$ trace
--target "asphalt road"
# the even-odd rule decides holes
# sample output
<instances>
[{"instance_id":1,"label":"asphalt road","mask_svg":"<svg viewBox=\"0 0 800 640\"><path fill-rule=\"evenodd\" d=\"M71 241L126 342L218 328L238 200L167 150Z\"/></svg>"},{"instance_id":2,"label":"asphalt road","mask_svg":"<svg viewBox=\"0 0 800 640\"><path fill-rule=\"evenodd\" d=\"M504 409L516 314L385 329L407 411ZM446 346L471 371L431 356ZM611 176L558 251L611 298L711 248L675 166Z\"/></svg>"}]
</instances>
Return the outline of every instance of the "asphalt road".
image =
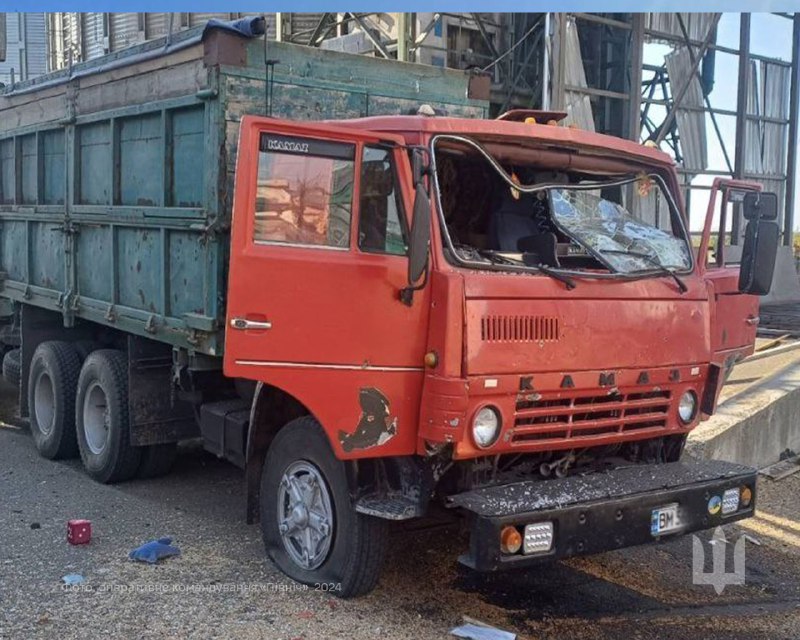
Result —
<instances>
[{"instance_id":1,"label":"asphalt road","mask_svg":"<svg viewBox=\"0 0 800 640\"><path fill-rule=\"evenodd\" d=\"M382 581L374 593L355 601L340 601L328 593L301 588L280 574L263 555L258 528L244 524L243 473L193 447L182 452L176 469L166 478L107 486L96 484L83 474L79 461L54 463L39 458L25 429L0 427L0 638L89 638L102 636L148 638L443 638L465 615L517 633L522 638L689 638L799 638L800 626L800 473L777 483L761 479L760 515L746 529L760 544L746 543L746 585L728 587L718 596L710 585L692 585L691 538L548 565L535 571L481 577L459 568L455 561L467 539L453 526L397 527L392 532L391 551ZM152 567L127 560L128 551L147 540L170 535L183 553ZM75 548L66 542L66 520L82 517L93 521L93 543ZM0 416L9 422L14 411L14 394L4 385L0 387ZM60 578L75 572L86 578L82 588L63 589ZM725 530L730 540L738 538L745 530L735 524Z\"/></svg>"}]
</instances>

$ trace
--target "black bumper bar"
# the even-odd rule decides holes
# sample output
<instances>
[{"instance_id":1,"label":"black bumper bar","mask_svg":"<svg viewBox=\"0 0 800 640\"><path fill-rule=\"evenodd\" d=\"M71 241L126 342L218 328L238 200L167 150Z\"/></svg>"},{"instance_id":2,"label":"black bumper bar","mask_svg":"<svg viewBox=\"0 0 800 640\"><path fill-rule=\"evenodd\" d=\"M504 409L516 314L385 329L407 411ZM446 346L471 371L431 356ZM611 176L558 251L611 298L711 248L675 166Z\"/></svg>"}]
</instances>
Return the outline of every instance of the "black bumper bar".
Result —
<instances>
[{"instance_id":1,"label":"black bumper bar","mask_svg":"<svg viewBox=\"0 0 800 640\"><path fill-rule=\"evenodd\" d=\"M449 505L467 511L473 521L469 552L460 558L461 563L480 571L527 566L544 560L597 553L646 543L739 520L753 515L756 495L756 470L739 465L720 461L698 461L636 466L561 479L529 481L478 489L448 497ZM553 523L554 536L551 550L537 554L503 554L500 548L500 530L507 525L515 525L523 535L525 525L548 521ZM678 504L680 529L660 536L651 534L651 518L654 510L672 504ZM720 504L724 491L749 486L753 498L746 508L741 506L734 512L724 515Z\"/></svg>"}]
</instances>

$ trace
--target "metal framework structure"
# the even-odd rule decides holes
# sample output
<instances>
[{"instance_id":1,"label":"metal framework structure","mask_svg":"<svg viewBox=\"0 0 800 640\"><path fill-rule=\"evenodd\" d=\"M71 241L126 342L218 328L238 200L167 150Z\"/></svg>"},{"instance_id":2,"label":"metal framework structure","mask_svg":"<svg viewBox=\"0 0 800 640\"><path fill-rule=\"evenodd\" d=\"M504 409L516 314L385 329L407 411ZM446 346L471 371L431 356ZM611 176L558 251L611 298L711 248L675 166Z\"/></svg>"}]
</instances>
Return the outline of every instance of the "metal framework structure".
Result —
<instances>
[{"instance_id":1,"label":"metal framework structure","mask_svg":"<svg viewBox=\"0 0 800 640\"><path fill-rule=\"evenodd\" d=\"M716 37L720 13L709 16L704 30L690 33L684 15L675 14L678 33L648 28L642 14L576 14L553 14L554 27L549 35L554 42L564 41L564 33L570 21L576 24L587 86L575 86L564 82L563 66L568 66L567 48L554 45L553 78L551 85L552 108L568 107L570 94L589 96L596 130L642 141L662 142L678 163L684 163L689 140L682 140L678 120L681 113L695 113L707 116L725 162L725 170L694 166L681 169L686 178L686 197L689 202L693 191L711 189L707 184L690 184L698 176L723 176L760 181L783 194L783 244L792 244L796 198L798 123L798 91L800 87L800 14L774 14L793 23L792 56L789 62L750 52L751 14L741 14L739 46L730 47L717 44ZM735 109L715 107L704 74L704 60L712 60L717 51L738 56L738 94ZM757 95L766 92L763 84L754 89L756 63L766 65L767 69L785 68L788 72L788 103L784 116L769 115L766 108L771 106L766 95ZM660 65L642 64L645 42L659 42L687 52L689 57L685 77L670 78L667 61ZM772 155L778 155L784 170L774 172L748 166L747 157L763 146L766 126L778 127L779 137L772 137ZM736 117L736 132L732 148L720 131L718 116ZM738 245L743 230L740 215L734 210L730 242ZM703 90L699 104L687 101L690 86L696 79Z\"/></svg>"}]
</instances>

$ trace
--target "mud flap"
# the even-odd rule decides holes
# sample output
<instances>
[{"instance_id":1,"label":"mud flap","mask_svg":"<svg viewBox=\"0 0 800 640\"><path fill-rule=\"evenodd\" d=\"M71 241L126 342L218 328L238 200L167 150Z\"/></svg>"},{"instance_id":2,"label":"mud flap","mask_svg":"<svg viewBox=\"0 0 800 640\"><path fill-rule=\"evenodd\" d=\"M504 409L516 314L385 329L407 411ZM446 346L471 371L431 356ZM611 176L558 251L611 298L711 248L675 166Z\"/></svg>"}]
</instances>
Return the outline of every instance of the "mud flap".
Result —
<instances>
[{"instance_id":1,"label":"mud flap","mask_svg":"<svg viewBox=\"0 0 800 640\"><path fill-rule=\"evenodd\" d=\"M199 435L199 430L191 404L175 399L173 392L172 369L172 348L168 345L130 335L128 341L129 384L129 412L131 443L135 446L145 446L174 442Z\"/></svg>"}]
</instances>

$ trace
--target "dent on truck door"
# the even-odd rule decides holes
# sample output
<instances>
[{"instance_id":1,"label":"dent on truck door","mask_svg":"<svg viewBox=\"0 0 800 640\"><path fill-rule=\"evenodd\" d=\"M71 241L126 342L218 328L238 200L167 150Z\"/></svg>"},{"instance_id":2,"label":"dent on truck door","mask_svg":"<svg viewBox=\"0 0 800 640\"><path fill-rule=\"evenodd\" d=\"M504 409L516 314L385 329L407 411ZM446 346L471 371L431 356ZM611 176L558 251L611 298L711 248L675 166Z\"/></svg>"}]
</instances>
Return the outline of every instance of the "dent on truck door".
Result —
<instances>
[{"instance_id":1,"label":"dent on truck door","mask_svg":"<svg viewBox=\"0 0 800 640\"><path fill-rule=\"evenodd\" d=\"M407 155L386 135L319 124L304 124L252 117L243 119L237 168L232 234L224 365L226 375L260 380L284 389L306 405L327 431L340 458L371 454L396 455L415 451L415 437L428 318L428 291L421 291L410 308L400 302L399 292L407 283L408 264L402 235L408 224L410 171ZM380 411L373 410L374 398L380 398ZM366 423L377 423L380 429L364 429Z\"/></svg>"}]
</instances>

